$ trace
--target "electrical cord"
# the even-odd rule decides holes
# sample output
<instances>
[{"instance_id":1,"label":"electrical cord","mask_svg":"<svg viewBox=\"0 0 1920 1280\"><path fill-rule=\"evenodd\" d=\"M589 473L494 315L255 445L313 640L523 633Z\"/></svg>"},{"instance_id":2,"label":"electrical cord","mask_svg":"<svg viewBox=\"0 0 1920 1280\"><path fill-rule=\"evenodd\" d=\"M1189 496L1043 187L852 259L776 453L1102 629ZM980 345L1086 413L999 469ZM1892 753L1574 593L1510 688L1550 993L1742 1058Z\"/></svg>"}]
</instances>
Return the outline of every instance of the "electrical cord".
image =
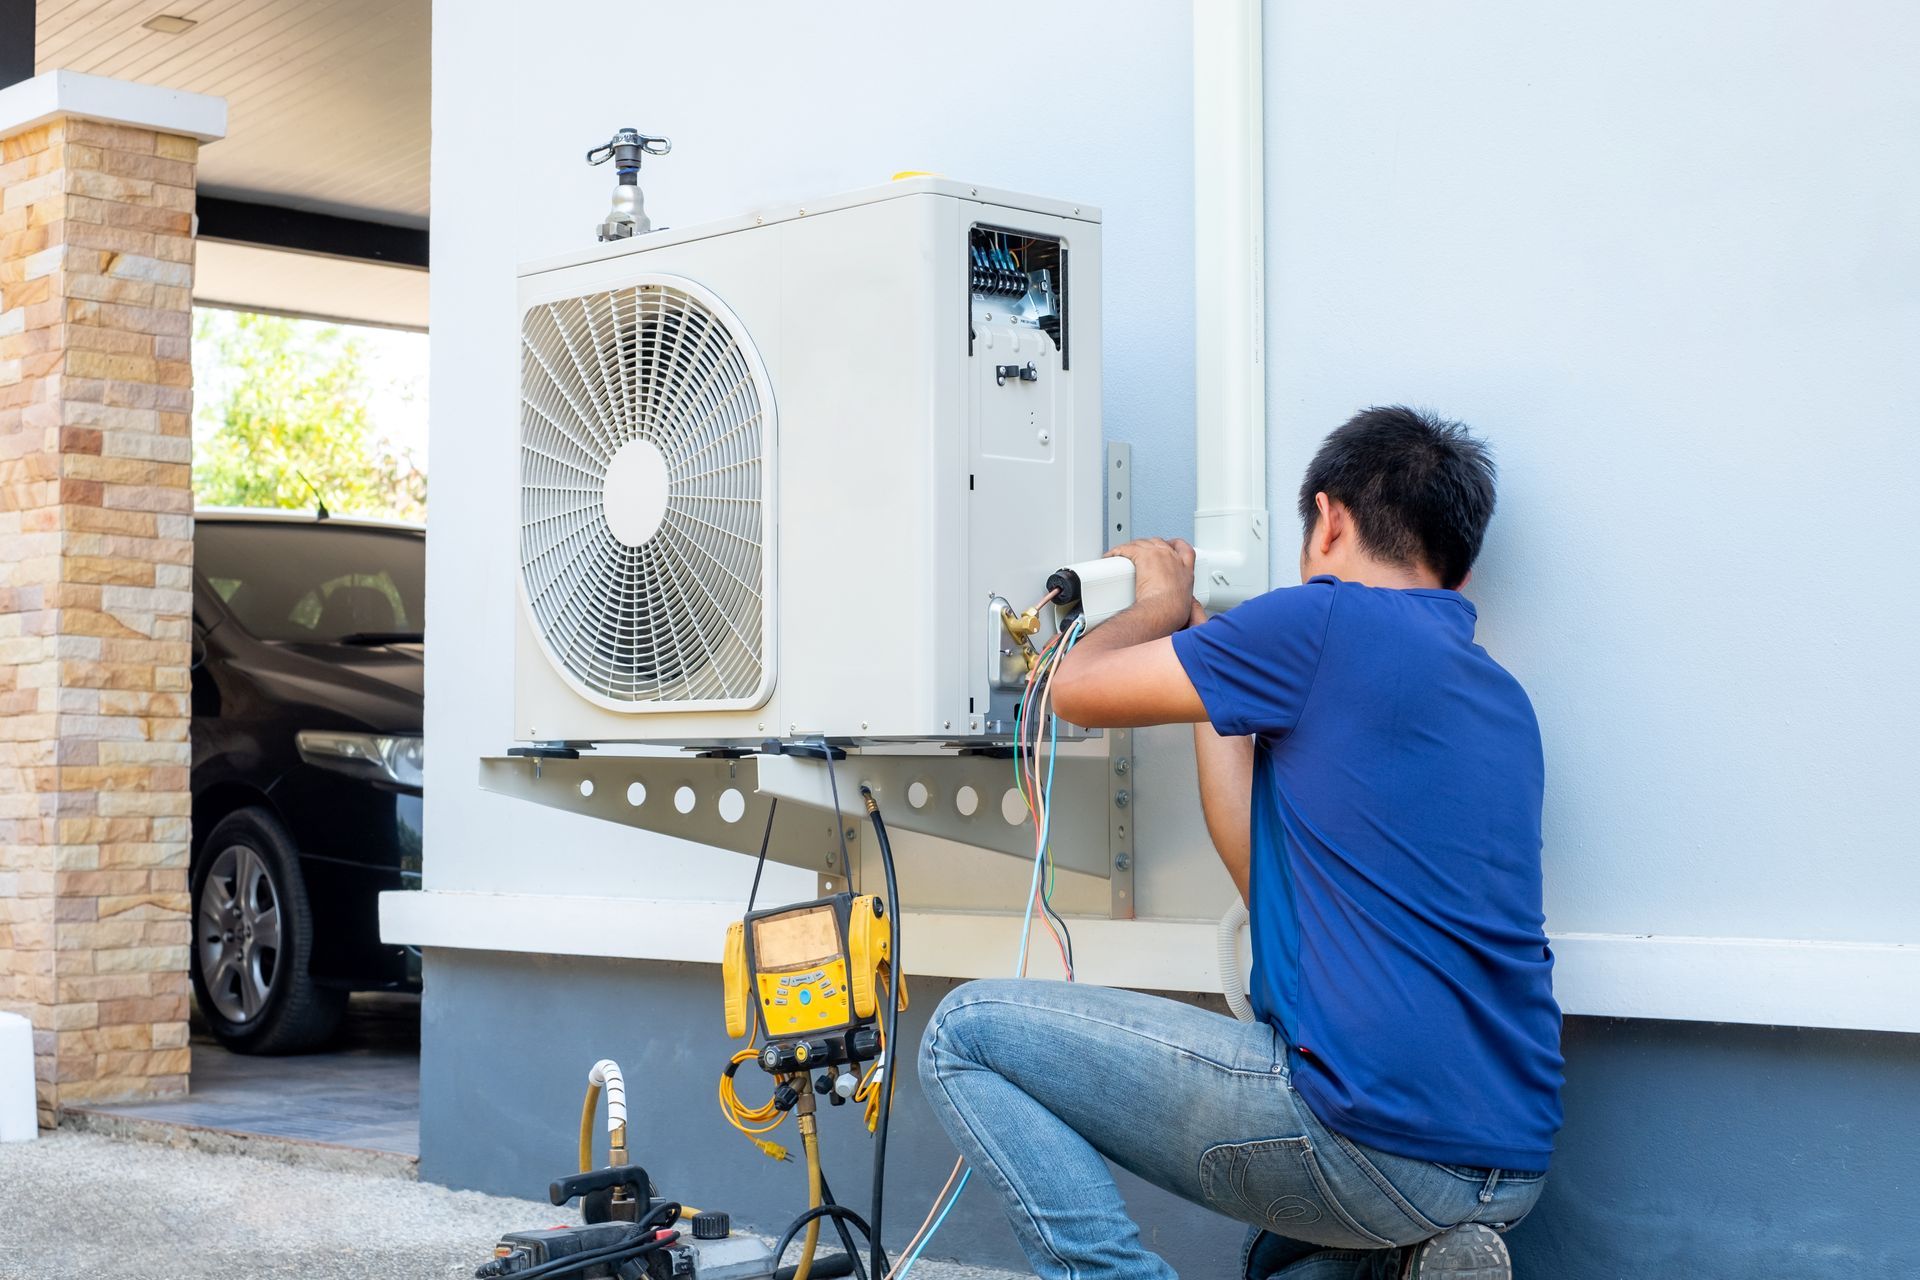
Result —
<instances>
[{"instance_id":1,"label":"electrical cord","mask_svg":"<svg viewBox=\"0 0 1920 1280\"><path fill-rule=\"evenodd\" d=\"M622 1261L655 1251L677 1241L681 1237L677 1231L669 1231L645 1240L630 1240L621 1244L549 1261L515 1275L514 1280L544 1280L580 1271L599 1263ZM664 1201L654 1205L639 1220L636 1226L643 1231L649 1228L657 1230L679 1218L682 1207L676 1202Z\"/></svg>"},{"instance_id":2,"label":"electrical cord","mask_svg":"<svg viewBox=\"0 0 1920 1280\"><path fill-rule=\"evenodd\" d=\"M768 817L758 855L746 910L749 914L753 910L763 871L767 860L778 802L778 796L770 801Z\"/></svg>"},{"instance_id":3,"label":"electrical cord","mask_svg":"<svg viewBox=\"0 0 1920 1280\"><path fill-rule=\"evenodd\" d=\"M641 1257L664 1248L680 1240L680 1232L670 1230L666 1235L560 1258L514 1275L513 1280L548 1280L552 1278L577 1273L597 1264L622 1262Z\"/></svg>"},{"instance_id":4,"label":"electrical cord","mask_svg":"<svg viewBox=\"0 0 1920 1280\"><path fill-rule=\"evenodd\" d=\"M836 821L836 832L839 841L842 873L850 881L853 875L853 869L848 863L849 855L847 831L837 788L837 774L834 762L833 748L823 734L817 739L827 766Z\"/></svg>"}]
</instances>

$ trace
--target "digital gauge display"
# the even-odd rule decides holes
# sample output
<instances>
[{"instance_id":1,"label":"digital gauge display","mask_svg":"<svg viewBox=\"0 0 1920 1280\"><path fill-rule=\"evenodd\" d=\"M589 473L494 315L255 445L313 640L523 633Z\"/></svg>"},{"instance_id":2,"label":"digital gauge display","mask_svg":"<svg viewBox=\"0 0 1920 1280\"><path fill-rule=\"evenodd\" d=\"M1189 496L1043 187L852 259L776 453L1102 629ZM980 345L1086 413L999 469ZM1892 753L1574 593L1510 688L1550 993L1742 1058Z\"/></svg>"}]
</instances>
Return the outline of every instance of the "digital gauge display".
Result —
<instances>
[{"instance_id":1,"label":"digital gauge display","mask_svg":"<svg viewBox=\"0 0 1920 1280\"><path fill-rule=\"evenodd\" d=\"M759 919L752 921L755 965L761 972L784 972L811 968L839 957L841 949L835 914L830 903L803 910Z\"/></svg>"}]
</instances>

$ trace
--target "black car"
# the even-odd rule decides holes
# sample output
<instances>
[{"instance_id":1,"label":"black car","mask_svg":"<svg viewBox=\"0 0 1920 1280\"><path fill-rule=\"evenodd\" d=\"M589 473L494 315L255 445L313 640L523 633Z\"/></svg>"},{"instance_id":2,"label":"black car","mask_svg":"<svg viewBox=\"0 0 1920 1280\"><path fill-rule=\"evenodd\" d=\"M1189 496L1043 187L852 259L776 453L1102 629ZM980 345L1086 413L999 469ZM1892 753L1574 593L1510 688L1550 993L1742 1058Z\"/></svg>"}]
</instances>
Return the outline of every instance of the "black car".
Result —
<instances>
[{"instance_id":1,"label":"black car","mask_svg":"<svg viewBox=\"0 0 1920 1280\"><path fill-rule=\"evenodd\" d=\"M198 1006L217 1039L238 1052L281 1053L316 1047L337 1029L350 990L418 990L418 953L379 942L376 898L384 890L418 887L421 861L424 532L419 526L295 513L204 509L196 513L192 677L192 980Z\"/></svg>"}]
</instances>

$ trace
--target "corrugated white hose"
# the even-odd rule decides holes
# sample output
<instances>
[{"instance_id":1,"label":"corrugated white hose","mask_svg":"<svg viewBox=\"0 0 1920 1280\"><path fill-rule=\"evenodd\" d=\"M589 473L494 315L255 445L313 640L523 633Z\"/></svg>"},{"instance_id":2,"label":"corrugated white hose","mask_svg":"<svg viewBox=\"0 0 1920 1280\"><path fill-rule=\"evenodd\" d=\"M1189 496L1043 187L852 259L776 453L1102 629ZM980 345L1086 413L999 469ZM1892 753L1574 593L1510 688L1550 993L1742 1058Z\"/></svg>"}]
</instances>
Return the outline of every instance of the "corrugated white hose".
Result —
<instances>
[{"instance_id":1,"label":"corrugated white hose","mask_svg":"<svg viewBox=\"0 0 1920 1280\"><path fill-rule=\"evenodd\" d=\"M1237 1019L1244 1022L1254 1021L1254 1013L1247 995L1247 980L1242 968L1240 953L1240 933L1249 921L1248 907L1237 895L1220 920L1217 935L1218 960L1224 998L1230 1010Z\"/></svg>"},{"instance_id":2,"label":"corrugated white hose","mask_svg":"<svg viewBox=\"0 0 1920 1280\"><path fill-rule=\"evenodd\" d=\"M594 1064L589 1073L589 1086L599 1086L604 1092L606 1101L607 1129L610 1134L625 1127L627 1118L623 1076L618 1063L610 1059L602 1059Z\"/></svg>"},{"instance_id":3,"label":"corrugated white hose","mask_svg":"<svg viewBox=\"0 0 1920 1280\"><path fill-rule=\"evenodd\" d=\"M604 1089L607 1100L607 1123L610 1163L616 1165L626 1163L626 1109L623 1076L617 1063L610 1059L602 1059L591 1067L580 1121L578 1158L581 1172L588 1172L592 1170L593 1124L599 1097Z\"/></svg>"}]
</instances>

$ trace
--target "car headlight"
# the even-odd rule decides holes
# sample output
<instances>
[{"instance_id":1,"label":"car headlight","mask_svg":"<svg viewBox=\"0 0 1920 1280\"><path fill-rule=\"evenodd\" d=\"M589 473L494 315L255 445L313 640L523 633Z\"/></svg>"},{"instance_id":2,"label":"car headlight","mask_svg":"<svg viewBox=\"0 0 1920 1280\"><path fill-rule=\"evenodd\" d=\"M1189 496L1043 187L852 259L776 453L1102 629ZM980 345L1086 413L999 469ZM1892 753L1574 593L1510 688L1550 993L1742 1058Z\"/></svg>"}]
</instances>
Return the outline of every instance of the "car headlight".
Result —
<instances>
[{"instance_id":1,"label":"car headlight","mask_svg":"<svg viewBox=\"0 0 1920 1280\"><path fill-rule=\"evenodd\" d=\"M303 760L315 766L370 779L390 781L399 785L418 788L423 786L423 738L325 730L307 730L296 734L298 750Z\"/></svg>"}]
</instances>

